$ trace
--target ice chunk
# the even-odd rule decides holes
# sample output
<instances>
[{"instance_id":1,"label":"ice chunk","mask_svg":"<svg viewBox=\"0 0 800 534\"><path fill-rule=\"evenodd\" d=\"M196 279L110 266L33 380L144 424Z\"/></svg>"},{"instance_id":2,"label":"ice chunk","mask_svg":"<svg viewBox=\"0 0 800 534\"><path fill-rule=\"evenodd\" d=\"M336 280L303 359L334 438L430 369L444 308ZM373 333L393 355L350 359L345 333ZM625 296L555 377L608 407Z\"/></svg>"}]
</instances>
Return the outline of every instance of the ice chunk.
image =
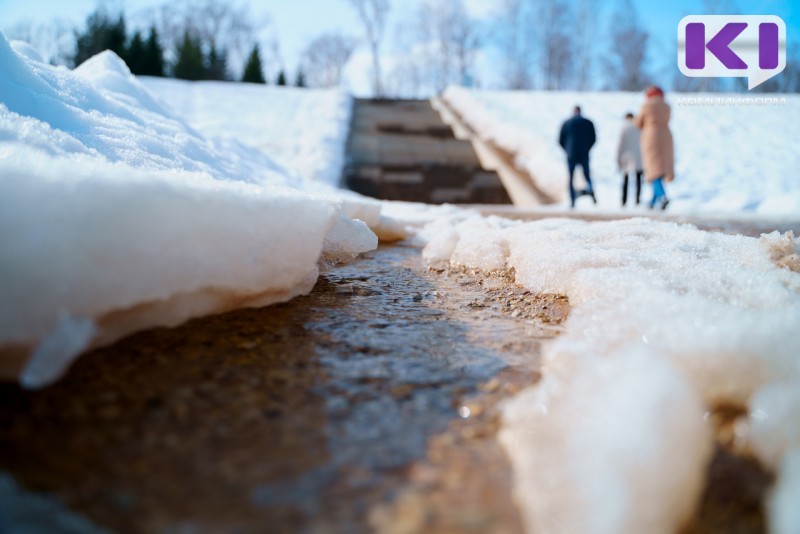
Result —
<instances>
[{"instance_id":1,"label":"ice chunk","mask_svg":"<svg viewBox=\"0 0 800 534\"><path fill-rule=\"evenodd\" d=\"M322 261L328 263L345 263L353 260L359 253L376 249L378 244L378 238L363 221L351 219L343 215L334 216L333 222L324 240L323 248Z\"/></svg>"},{"instance_id":2,"label":"ice chunk","mask_svg":"<svg viewBox=\"0 0 800 534\"><path fill-rule=\"evenodd\" d=\"M515 495L522 508L528 532L585 532L602 533L635 532L670 533L676 531L693 512L704 481L704 471L711 452L711 435L703 420L703 404L677 371L664 361L643 350L616 355L612 358L601 355L560 355L557 369L549 365L540 385L525 391L508 403L504 411L504 425L500 437L515 466Z\"/></svg>"}]
</instances>

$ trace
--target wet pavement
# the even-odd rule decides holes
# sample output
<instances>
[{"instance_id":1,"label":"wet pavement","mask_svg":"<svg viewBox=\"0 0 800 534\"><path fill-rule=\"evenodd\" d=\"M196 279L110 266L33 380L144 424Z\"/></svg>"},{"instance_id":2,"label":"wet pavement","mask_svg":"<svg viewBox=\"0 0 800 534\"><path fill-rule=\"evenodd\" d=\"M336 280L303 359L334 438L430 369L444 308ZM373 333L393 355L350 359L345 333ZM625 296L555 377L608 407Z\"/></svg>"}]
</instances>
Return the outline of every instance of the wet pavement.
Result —
<instances>
[{"instance_id":1,"label":"wet pavement","mask_svg":"<svg viewBox=\"0 0 800 534\"><path fill-rule=\"evenodd\" d=\"M435 273L420 267L419 250L400 246L380 249L353 263L324 273L312 294L282 305L199 319L177 328L150 330L81 357L63 380L46 390L31 393L12 385L0 385L0 470L8 472L28 491L49 494L99 526L122 532L340 532L424 530L519 532L520 526L510 495L510 468L495 439L498 401L537 380L540 342L559 333L557 326L568 314L568 303L561 297L537 297L498 278L489 288L467 273ZM427 505L406 513L424 495Z\"/></svg>"},{"instance_id":2,"label":"wet pavement","mask_svg":"<svg viewBox=\"0 0 800 534\"><path fill-rule=\"evenodd\" d=\"M313 292L286 304L198 319L177 328L147 331L81 357L63 380L48 389L31 393L11 384L0 384L0 532L56 531L52 501L43 505L34 501L45 495L102 528L125 533L279 532L518 533L523 529L511 494L512 471L497 438L501 402L538 380L541 343L557 335L570 310L566 297L535 295L513 283L513 273L478 274L465 271L437 271L421 268L419 249L393 245L323 274ZM717 450L707 474L708 484L695 518L682 533L765 532L763 502L774 479L747 450L738 449L732 428L745 413L742 407L719 406L709 415L717 434ZM4 511L4 499L13 500L14 514ZM88 532L82 527L67 532Z\"/></svg>"}]
</instances>

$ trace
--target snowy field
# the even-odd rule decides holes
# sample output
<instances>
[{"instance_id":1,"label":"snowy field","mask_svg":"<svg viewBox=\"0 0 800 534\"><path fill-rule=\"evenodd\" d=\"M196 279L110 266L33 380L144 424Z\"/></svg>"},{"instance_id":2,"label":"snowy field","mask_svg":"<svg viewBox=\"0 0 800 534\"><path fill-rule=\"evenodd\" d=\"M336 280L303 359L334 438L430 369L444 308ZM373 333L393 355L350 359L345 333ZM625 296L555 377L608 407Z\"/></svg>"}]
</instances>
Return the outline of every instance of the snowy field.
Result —
<instances>
[{"instance_id":1,"label":"snowy field","mask_svg":"<svg viewBox=\"0 0 800 534\"><path fill-rule=\"evenodd\" d=\"M800 95L786 95L786 105L750 106L698 106L678 105L678 95L668 93L667 101L672 107L671 129L675 140L676 180L667 186L671 211L683 213L748 213L763 216L793 216L800 219L800 150L796 147L800 134ZM557 141L561 123L571 116L574 105L582 106L584 116L594 122L599 141L591 153L592 173L600 211L620 211L622 178L616 164L617 146L625 112L638 113L644 99L640 93L507 92L493 91L473 91L452 87L445 94L445 98L481 136L516 154L517 163L531 173L545 190L563 201L562 207L568 206L566 157ZM577 204L578 210L597 210L585 196ZM712 95L704 94L679 97L730 97L730 94ZM643 200L653 196L647 185L643 191Z\"/></svg>"},{"instance_id":2,"label":"snowy field","mask_svg":"<svg viewBox=\"0 0 800 534\"><path fill-rule=\"evenodd\" d=\"M776 486L767 502L771 532L800 533L800 355L800 240L776 233L758 238L703 232L691 226L637 219L599 223L554 219L525 223L459 213L432 222L419 235L427 243L422 256L428 264L478 269L487 273L514 270L516 282L536 293L566 294L573 308L559 338L545 347L541 382L516 396L505 407L501 437L515 468L515 492L530 532L634 532L675 533L696 507L713 447L708 413L715 405L745 406L750 416L735 427L738 445L754 452L763 465L777 474Z\"/></svg>"},{"instance_id":3,"label":"snowy field","mask_svg":"<svg viewBox=\"0 0 800 534\"><path fill-rule=\"evenodd\" d=\"M251 84L234 84L222 82L189 82L172 79L141 77L140 82L193 128L208 138L234 139L267 154L287 171L309 180L337 186L344 160L344 150L349 128L352 97L340 90L303 90Z\"/></svg>"},{"instance_id":4,"label":"snowy field","mask_svg":"<svg viewBox=\"0 0 800 534\"><path fill-rule=\"evenodd\" d=\"M90 347L111 342L131 332L156 325L176 325L192 317L238 307L284 301L311 290L317 278L319 262L344 261L377 245L377 238L361 220L377 224L380 206L305 179L302 172L288 172L265 151L229 137L206 138L153 96L112 52L103 52L74 70L49 66L25 43L10 44L0 33L0 223L0 280L0 370L32 387L53 381L76 355ZM273 139L287 133L273 121Z\"/></svg>"}]
</instances>

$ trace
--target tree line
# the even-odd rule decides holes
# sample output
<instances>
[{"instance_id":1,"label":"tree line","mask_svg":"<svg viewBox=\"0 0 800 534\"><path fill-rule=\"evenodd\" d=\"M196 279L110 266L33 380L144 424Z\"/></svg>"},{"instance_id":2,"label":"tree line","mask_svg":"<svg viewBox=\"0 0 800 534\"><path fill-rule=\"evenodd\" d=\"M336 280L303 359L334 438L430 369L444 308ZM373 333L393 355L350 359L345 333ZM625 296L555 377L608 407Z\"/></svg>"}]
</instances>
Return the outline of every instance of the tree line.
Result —
<instances>
[{"instance_id":1,"label":"tree line","mask_svg":"<svg viewBox=\"0 0 800 534\"><path fill-rule=\"evenodd\" d=\"M128 32L124 12L112 17L106 10L98 9L87 18L85 28L75 32L75 52L71 59L74 67L105 50L111 50L124 60L133 74L162 77L167 76L193 81L204 80L231 81L235 79L229 65L229 50L218 42L218 35L208 35L189 24L184 27L180 38L174 42L171 62L165 58L167 54L156 24L152 23L146 33L136 29L132 34ZM241 77L237 77L240 81L267 84L261 52L257 42L251 46ZM274 80L274 84L286 86L289 82L284 71L280 70ZM298 87L306 87L305 74L299 69L293 83Z\"/></svg>"},{"instance_id":2,"label":"tree line","mask_svg":"<svg viewBox=\"0 0 800 534\"><path fill-rule=\"evenodd\" d=\"M677 91L746 91L746 82L740 79L685 78L676 66L677 45L658 42L647 30L632 0L498 0L492 3L490 17L472 17L464 0L421 0L390 25L394 0L338 0L344 8L348 6L359 22L358 36L329 31L309 41L291 78L284 66L276 39L263 38L264 23L254 19L246 4L216 0L172 0L141 15L136 31L128 33L125 16L98 10L88 18L84 28L69 35L64 23L16 32L15 37L35 42L50 61L76 65L104 49L111 49L126 61L133 74L174 77L191 80L241 80L246 82L331 88L343 82L345 68L356 50L362 46L369 55L369 75L374 96L427 97L451 85L519 90L606 90L639 91L652 82ZM758 87L757 91L800 92L800 48L789 50L786 71ZM739 13L735 0L702 0L699 13ZM64 54L65 38L71 37L75 53Z\"/></svg>"}]
</instances>

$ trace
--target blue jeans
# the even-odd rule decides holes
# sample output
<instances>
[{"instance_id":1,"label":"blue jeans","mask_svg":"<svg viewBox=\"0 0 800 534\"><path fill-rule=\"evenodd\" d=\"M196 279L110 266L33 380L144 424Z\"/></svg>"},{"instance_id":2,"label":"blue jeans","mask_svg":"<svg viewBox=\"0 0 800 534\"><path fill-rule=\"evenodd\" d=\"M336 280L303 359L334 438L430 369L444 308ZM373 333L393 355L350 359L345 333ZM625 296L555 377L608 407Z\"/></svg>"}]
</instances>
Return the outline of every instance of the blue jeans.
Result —
<instances>
[{"instance_id":1,"label":"blue jeans","mask_svg":"<svg viewBox=\"0 0 800 534\"><path fill-rule=\"evenodd\" d=\"M663 184L663 177L661 177L656 179L652 182L653 186L653 197L649 204L652 209L660 199L666 199L666 193Z\"/></svg>"},{"instance_id":2,"label":"blue jeans","mask_svg":"<svg viewBox=\"0 0 800 534\"><path fill-rule=\"evenodd\" d=\"M577 195L574 186L574 173L577 166L580 165L583 170L587 185L586 193L593 193L593 189L590 176L589 161L588 154L587 157L575 159L568 157L569 183L569 189L571 204L574 207Z\"/></svg>"}]
</instances>

